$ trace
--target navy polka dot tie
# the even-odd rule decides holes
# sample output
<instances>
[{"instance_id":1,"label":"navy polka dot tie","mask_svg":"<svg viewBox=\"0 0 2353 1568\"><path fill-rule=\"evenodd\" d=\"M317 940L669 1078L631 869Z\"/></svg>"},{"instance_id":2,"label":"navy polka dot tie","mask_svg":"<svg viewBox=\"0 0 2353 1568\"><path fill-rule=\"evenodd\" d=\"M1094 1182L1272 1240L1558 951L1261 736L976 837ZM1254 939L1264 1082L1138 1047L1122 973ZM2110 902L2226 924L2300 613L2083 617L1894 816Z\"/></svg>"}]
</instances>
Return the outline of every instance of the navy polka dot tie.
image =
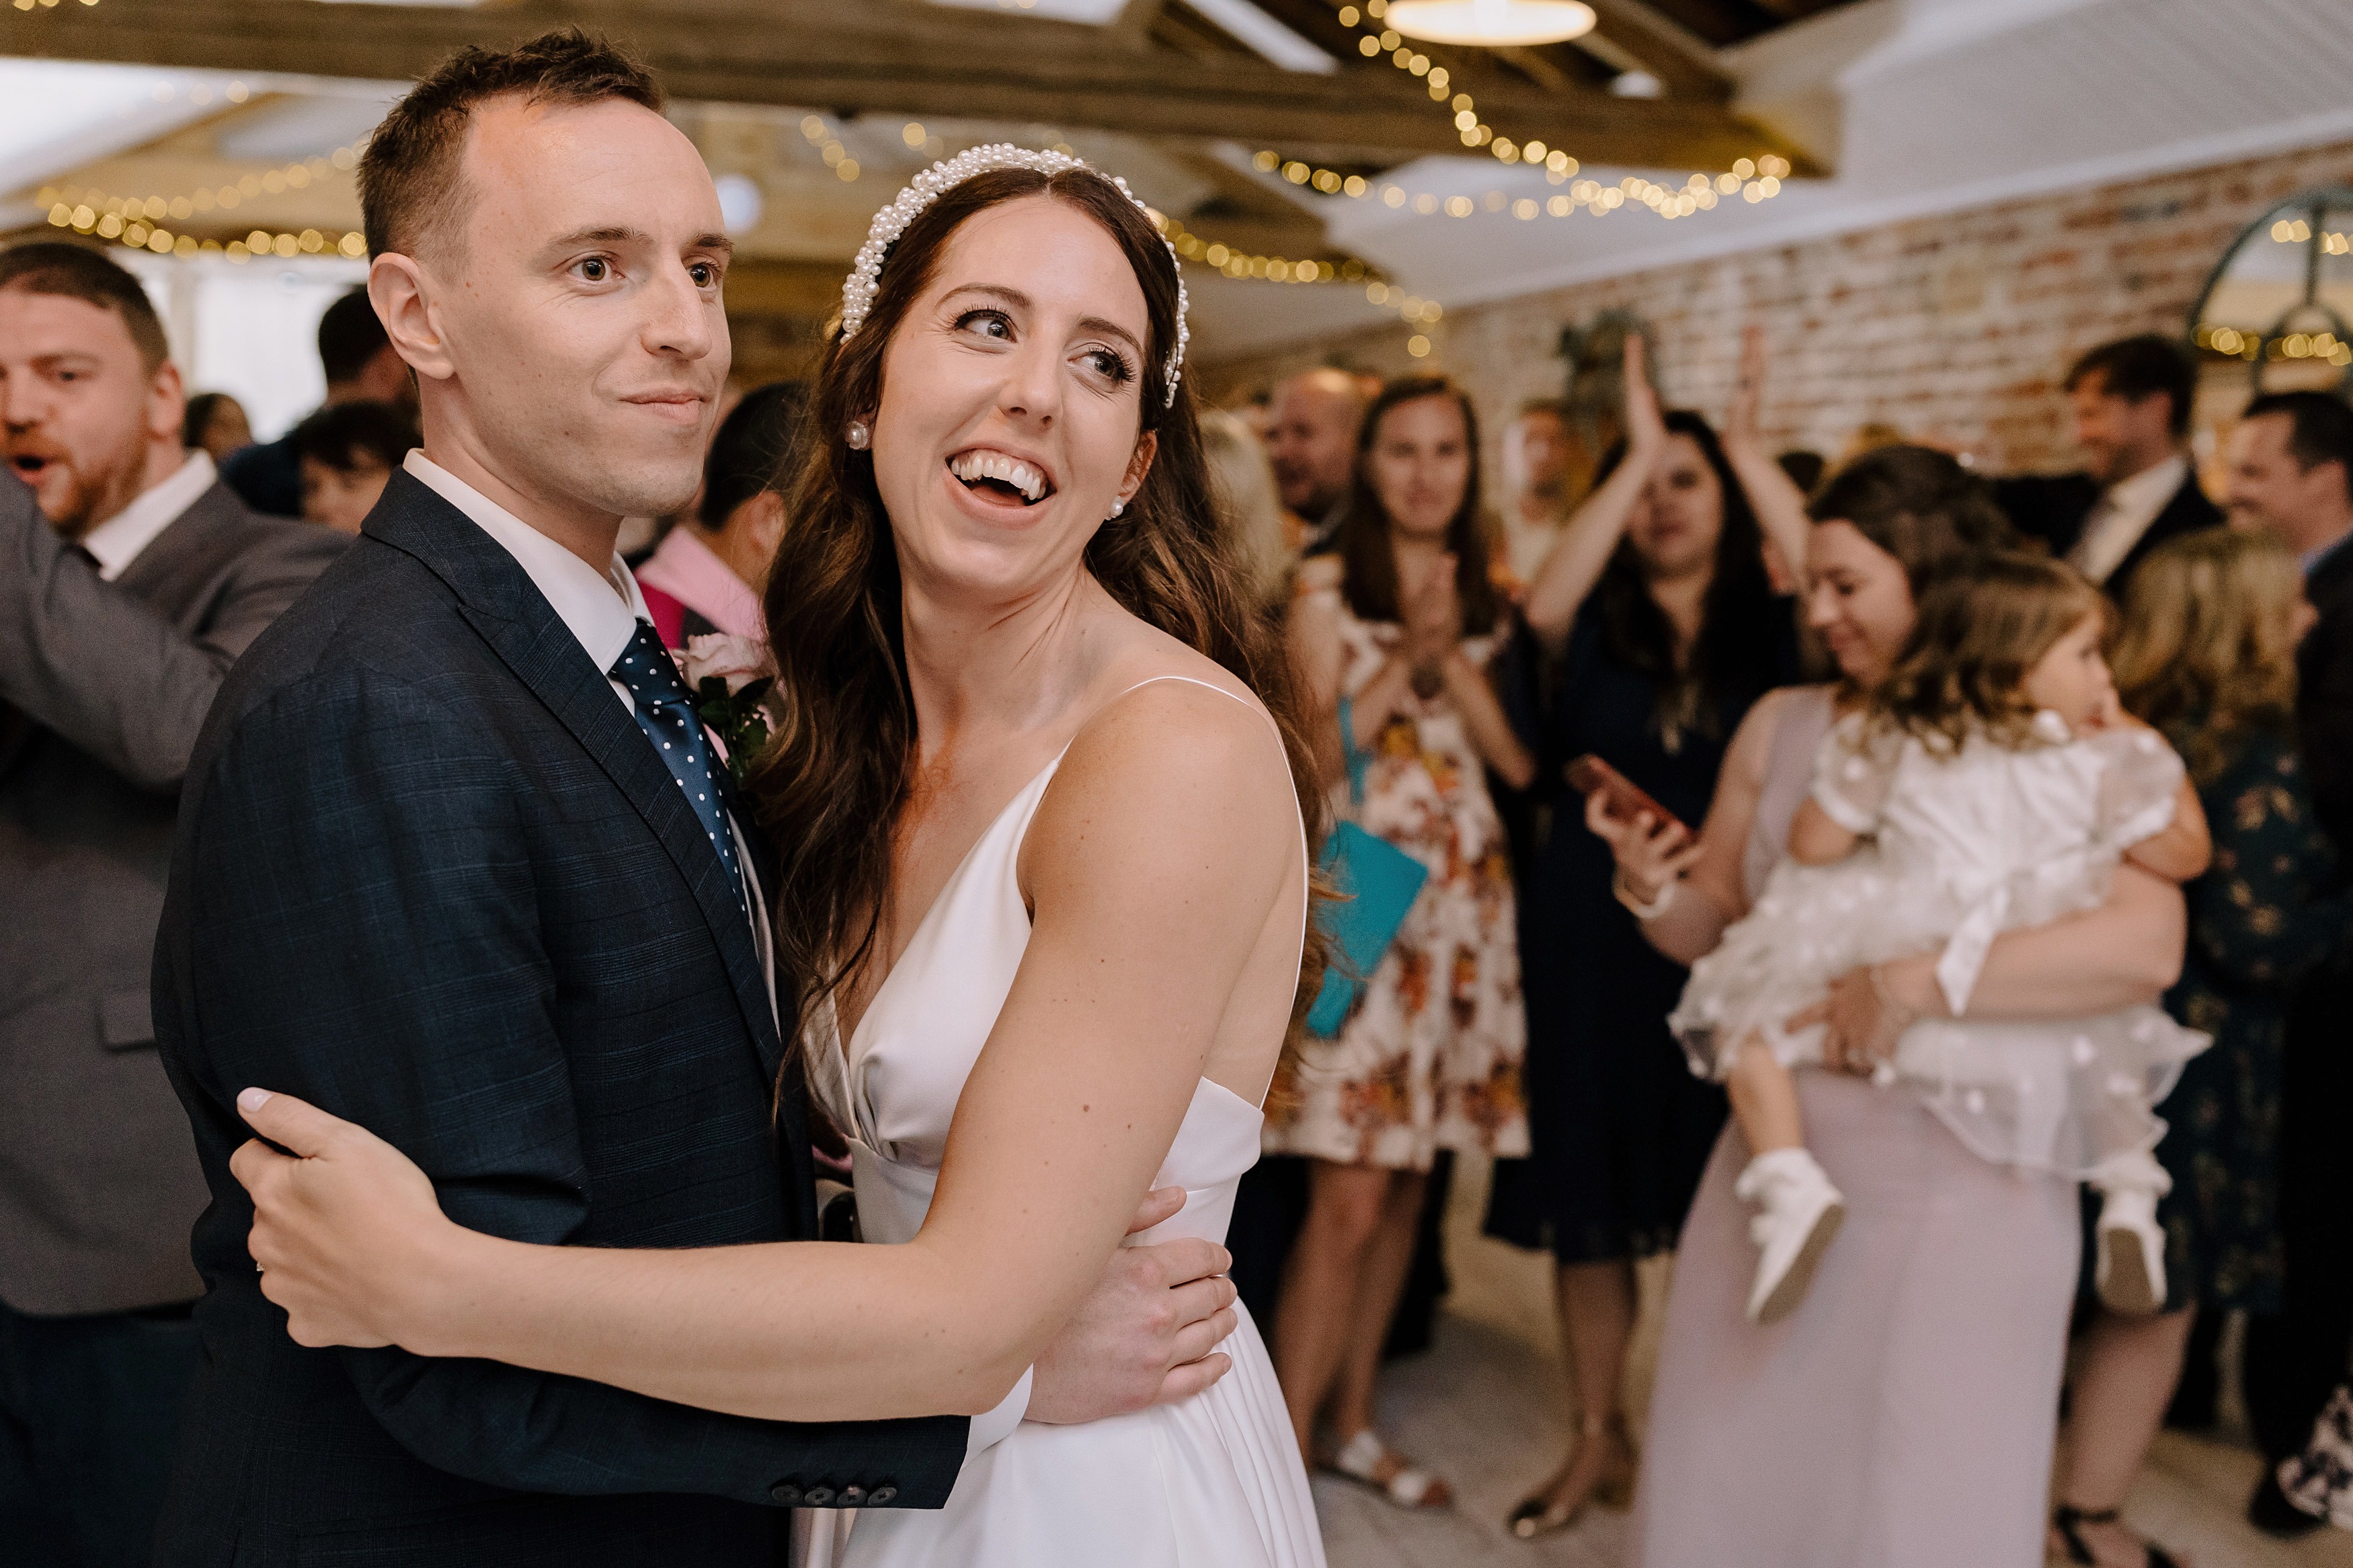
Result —
<instances>
[{"instance_id":1,"label":"navy polka dot tie","mask_svg":"<svg viewBox=\"0 0 2353 1568\"><path fill-rule=\"evenodd\" d=\"M743 877L716 772L716 758L684 680L650 623L639 619L632 641L608 673L632 693L636 720L652 742L702 824L741 901L744 898Z\"/></svg>"}]
</instances>

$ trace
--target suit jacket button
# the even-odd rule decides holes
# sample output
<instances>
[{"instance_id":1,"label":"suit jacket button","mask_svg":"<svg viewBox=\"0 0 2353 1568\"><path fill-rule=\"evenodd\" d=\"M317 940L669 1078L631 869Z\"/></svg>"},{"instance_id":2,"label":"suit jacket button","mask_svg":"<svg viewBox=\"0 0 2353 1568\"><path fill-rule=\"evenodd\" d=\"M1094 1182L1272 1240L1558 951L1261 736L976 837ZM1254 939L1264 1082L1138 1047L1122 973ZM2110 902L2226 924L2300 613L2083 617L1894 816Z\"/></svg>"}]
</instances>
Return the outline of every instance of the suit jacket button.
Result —
<instances>
[{"instance_id":1,"label":"suit jacket button","mask_svg":"<svg viewBox=\"0 0 2353 1568\"><path fill-rule=\"evenodd\" d=\"M873 1506L884 1506L893 1501L898 1494L897 1489L893 1486L886 1484L873 1488L868 1501Z\"/></svg>"},{"instance_id":2,"label":"suit jacket button","mask_svg":"<svg viewBox=\"0 0 2353 1568\"><path fill-rule=\"evenodd\" d=\"M830 1505L835 1500L835 1494L831 1488L821 1486L809 1488L803 1495L803 1500L807 1506L820 1508Z\"/></svg>"},{"instance_id":3,"label":"suit jacket button","mask_svg":"<svg viewBox=\"0 0 2353 1568\"><path fill-rule=\"evenodd\" d=\"M803 1501L803 1495L799 1488L786 1482L780 1482L771 1488L770 1494L773 1501L780 1505L789 1507L797 1506Z\"/></svg>"},{"instance_id":4,"label":"suit jacket button","mask_svg":"<svg viewBox=\"0 0 2353 1568\"><path fill-rule=\"evenodd\" d=\"M856 1485L847 1485L840 1490L839 1499L843 1507L855 1508L864 1501L867 1494L863 1489Z\"/></svg>"}]
</instances>

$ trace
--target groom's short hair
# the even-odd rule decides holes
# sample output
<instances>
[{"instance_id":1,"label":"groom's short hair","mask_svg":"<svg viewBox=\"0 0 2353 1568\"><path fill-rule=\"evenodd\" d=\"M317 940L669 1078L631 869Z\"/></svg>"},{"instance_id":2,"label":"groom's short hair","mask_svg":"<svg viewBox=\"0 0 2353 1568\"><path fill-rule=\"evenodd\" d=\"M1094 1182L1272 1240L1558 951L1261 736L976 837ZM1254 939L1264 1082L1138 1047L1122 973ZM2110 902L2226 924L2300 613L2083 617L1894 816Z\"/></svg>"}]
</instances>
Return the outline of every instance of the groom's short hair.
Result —
<instances>
[{"instance_id":1,"label":"groom's short hair","mask_svg":"<svg viewBox=\"0 0 2353 1568\"><path fill-rule=\"evenodd\" d=\"M461 158L474 108L489 100L512 93L533 103L576 106L619 99L661 113L664 95L645 67L603 39L575 27L553 31L505 50L459 49L392 108L370 138L357 171L364 235L370 255L454 248L474 195L465 187Z\"/></svg>"}]
</instances>

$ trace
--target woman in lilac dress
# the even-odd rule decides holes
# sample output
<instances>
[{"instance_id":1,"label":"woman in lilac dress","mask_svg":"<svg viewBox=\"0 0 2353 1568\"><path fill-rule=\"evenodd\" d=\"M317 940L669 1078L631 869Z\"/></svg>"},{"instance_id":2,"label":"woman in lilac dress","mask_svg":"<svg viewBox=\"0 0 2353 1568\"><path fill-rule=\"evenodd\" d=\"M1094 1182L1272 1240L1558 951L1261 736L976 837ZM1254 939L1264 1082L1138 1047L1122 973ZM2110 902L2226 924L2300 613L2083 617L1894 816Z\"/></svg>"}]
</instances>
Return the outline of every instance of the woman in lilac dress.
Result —
<instances>
[{"instance_id":1,"label":"woman in lilac dress","mask_svg":"<svg viewBox=\"0 0 2353 1568\"><path fill-rule=\"evenodd\" d=\"M1646 1568L2028 1568L2040 1562L2053 1427L2080 1242L2074 1185L1980 1161L1912 1097L1879 1091L1864 1077L1913 1018L1941 1010L1928 954L1845 978L1826 1005L1830 1069L1799 1073L1800 1100L1815 1153L1846 1195L1849 1215L1800 1310L1770 1328L1746 1322L1742 1306L1756 1258L1733 1181L1747 1156L1734 1129L1718 1144L1688 1220L1660 1353L1637 1514L1635 1562ZM1858 458L1816 500L1805 571L1809 617L1840 664L1841 682L1769 694L1740 727L1700 836L1589 816L1617 855L1620 896L1646 912L1645 937L1682 963L1706 953L1747 905L1785 847L1790 819L1811 782L1813 752L1844 700L1883 672L1912 626L1918 588L2010 532L1983 486L1941 453L1894 447ZM2178 971L2185 940L2182 898L2174 885L2127 868L2100 910L1997 939L1971 1005L1972 1016L2069 1016L2156 1001Z\"/></svg>"}]
</instances>

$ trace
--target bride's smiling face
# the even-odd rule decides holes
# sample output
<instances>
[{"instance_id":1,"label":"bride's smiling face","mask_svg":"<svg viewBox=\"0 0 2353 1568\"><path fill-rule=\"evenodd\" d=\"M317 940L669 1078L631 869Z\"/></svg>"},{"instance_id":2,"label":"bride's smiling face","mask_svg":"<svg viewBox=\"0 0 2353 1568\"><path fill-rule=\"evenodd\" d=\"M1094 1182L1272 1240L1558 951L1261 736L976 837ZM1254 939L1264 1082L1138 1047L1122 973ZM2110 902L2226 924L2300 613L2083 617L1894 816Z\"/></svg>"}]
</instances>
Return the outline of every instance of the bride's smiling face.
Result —
<instances>
[{"instance_id":1,"label":"bride's smiling face","mask_svg":"<svg viewBox=\"0 0 2353 1568\"><path fill-rule=\"evenodd\" d=\"M976 594L993 600L1019 597L1067 579L1096 529L1143 482L1154 439L1140 431L1149 315L1142 288L1117 241L1081 209L1042 195L989 206L965 221L941 249L932 279L902 321L885 352L871 444L877 488L889 516L904 579L925 594Z\"/></svg>"}]
</instances>

